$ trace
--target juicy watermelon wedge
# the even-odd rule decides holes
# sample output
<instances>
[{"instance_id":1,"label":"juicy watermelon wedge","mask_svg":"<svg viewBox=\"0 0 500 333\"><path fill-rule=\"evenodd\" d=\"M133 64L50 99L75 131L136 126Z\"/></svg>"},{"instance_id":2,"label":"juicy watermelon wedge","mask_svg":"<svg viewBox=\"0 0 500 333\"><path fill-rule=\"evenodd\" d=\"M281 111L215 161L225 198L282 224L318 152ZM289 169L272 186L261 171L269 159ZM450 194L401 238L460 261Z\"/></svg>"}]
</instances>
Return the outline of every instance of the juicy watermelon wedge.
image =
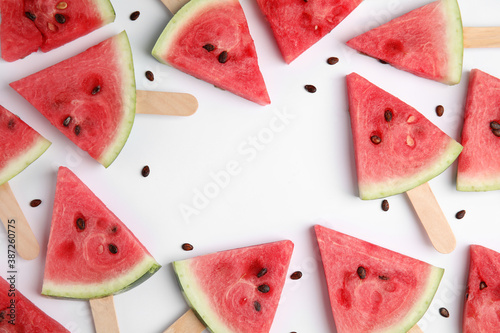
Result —
<instances>
[{"instance_id":1,"label":"juicy watermelon wedge","mask_svg":"<svg viewBox=\"0 0 500 333\"><path fill-rule=\"evenodd\" d=\"M386 62L397 68L425 78L452 85L460 82L462 72L463 50L463 34L460 10L456 0L439 0L423 6L356 37L348 41L347 45L362 53Z\"/></svg>"},{"instance_id":2,"label":"juicy watermelon wedge","mask_svg":"<svg viewBox=\"0 0 500 333\"><path fill-rule=\"evenodd\" d=\"M273 321L286 276L294 244L290 241L280 241L272 243L224 251L175 262L173 266L186 299L197 315L212 332L241 333L245 332L260 333L269 332Z\"/></svg>"},{"instance_id":3,"label":"juicy watermelon wedge","mask_svg":"<svg viewBox=\"0 0 500 333\"><path fill-rule=\"evenodd\" d=\"M356 73L352 73L347 76L347 87L359 191L360 199L376 199L405 192L428 181L441 173L452 164L462 150L462 146L443 132L416 110L402 101L368 81ZM375 144L377 136L380 142Z\"/></svg>"},{"instance_id":4,"label":"juicy watermelon wedge","mask_svg":"<svg viewBox=\"0 0 500 333\"><path fill-rule=\"evenodd\" d=\"M45 152L51 144L51 143L42 136L19 118L0 105L0 186L6 182L23 170Z\"/></svg>"},{"instance_id":5,"label":"juicy watermelon wedge","mask_svg":"<svg viewBox=\"0 0 500 333\"><path fill-rule=\"evenodd\" d=\"M15 286L11 288L11 284L4 279L0 277L0 332L17 332L34 333L39 332L62 333L69 333L69 330L65 329L62 325L49 316L36 306L16 289ZM15 308L10 307L12 299L15 303Z\"/></svg>"},{"instance_id":6,"label":"juicy watermelon wedge","mask_svg":"<svg viewBox=\"0 0 500 333\"><path fill-rule=\"evenodd\" d=\"M496 332L500 326L500 259L500 253L479 245L470 245L470 262L468 279L465 298L463 318L463 333L485 333Z\"/></svg>"},{"instance_id":7,"label":"juicy watermelon wedge","mask_svg":"<svg viewBox=\"0 0 500 333\"><path fill-rule=\"evenodd\" d=\"M101 297L125 291L143 282L156 272L160 266L130 230L97 198L93 192L68 169L64 167L59 167L50 235L48 244L43 283L42 294L49 296L87 299Z\"/></svg>"},{"instance_id":8,"label":"juicy watermelon wedge","mask_svg":"<svg viewBox=\"0 0 500 333\"><path fill-rule=\"evenodd\" d=\"M418 260L321 226L316 225L315 229L325 273L332 310L336 328L338 333L401 332L408 332L426 312L433 298L441 280L444 270Z\"/></svg>"},{"instance_id":9,"label":"juicy watermelon wedge","mask_svg":"<svg viewBox=\"0 0 500 333\"><path fill-rule=\"evenodd\" d=\"M126 33L122 32L75 56L22 79L9 84L44 115L49 121L78 146L107 168L114 161L123 147L130 133L135 117L135 80L132 56L129 42Z\"/></svg>"},{"instance_id":10,"label":"juicy watermelon wedge","mask_svg":"<svg viewBox=\"0 0 500 333\"><path fill-rule=\"evenodd\" d=\"M269 23L284 59L286 63L290 63L305 51L317 42L334 28L352 12L361 2L361 0L341 0L333 1L329 0L309 1L283 0L257 0L258 5Z\"/></svg>"},{"instance_id":11,"label":"juicy watermelon wedge","mask_svg":"<svg viewBox=\"0 0 500 333\"><path fill-rule=\"evenodd\" d=\"M2 16L0 35L2 58L8 61L14 61L22 58L40 49L46 52L63 45L114 21L115 17L115 12L109 0L64 0L1 0L0 9Z\"/></svg>"},{"instance_id":12,"label":"juicy watermelon wedge","mask_svg":"<svg viewBox=\"0 0 500 333\"><path fill-rule=\"evenodd\" d=\"M191 0L178 11L170 21L155 44L152 53L155 58L162 62L216 86L259 104L265 105L270 103L265 83L259 68L256 51L243 10L238 0Z\"/></svg>"},{"instance_id":13,"label":"juicy watermelon wedge","mask_svg":"<svg viewBox=\"0 0 500 333\"><path fill-rule=\"evenodd\" d=\"M465 116L461 139L464 149L458 159L457 189L461 191L483 191L496 190L500 189L500 160L496 155L491 153L500 150L500 131L495 131L493 121L500 125L500 115L497 108L500 104L500 79L490 75L477 69L473 69L470 74L468 90L465 111Z\"/></svg>"}]
</instances>

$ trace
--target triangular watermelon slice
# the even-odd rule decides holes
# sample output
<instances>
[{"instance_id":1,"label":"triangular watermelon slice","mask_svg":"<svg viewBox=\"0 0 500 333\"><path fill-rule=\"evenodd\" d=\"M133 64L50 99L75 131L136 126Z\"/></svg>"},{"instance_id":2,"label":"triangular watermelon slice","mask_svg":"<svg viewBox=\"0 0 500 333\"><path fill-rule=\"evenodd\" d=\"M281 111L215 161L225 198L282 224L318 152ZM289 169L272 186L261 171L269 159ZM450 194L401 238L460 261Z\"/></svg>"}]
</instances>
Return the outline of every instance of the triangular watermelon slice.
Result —
<instances>
[{"instance_id":1,"label":"triangular watermelon slice","mask_svg":"<svg viewBox=\"0 0 500 333\"><path fill-rule=\"evenodd\" d=\"M115 12L109 0L1 0L0 9L2 17L0 35L2 58L8 61L14 61L22 58L39 49L46 52L63 45L114 21L115 17Z\"/></svg>"},{"instance_id":2,"label":"triangular watermelon slice","mask_svg":"<svg viewBox=\"0 0 500 333\"><path fill-rule=\"evenodd\" d=\"M39 332L62 333L69 333L69 331L56 321L45 313L24 296L20 291L16 289L15 283L11 283L0 277L0 332L12 332L35 333Z\"/></svg>"},{"instance_id":3,"label":"triangular watermelon slice","mask_svg":"<svg viewBox=\"0 0 500 333\"><path fill-rule=\"evenodd\" d=\"M260 8L269 23L284 59L286 63L290 63L305 51L317 42L334 28L343 20L360 4L362 0L338 0L334 1L328 0L301 1L293 0L256 0Z\"/></svg>"},{"instance_id":4,"label":"triangular watermelon slice","mask_svg":"<svg viewBox=\"0 0 500 333\"><path fill-rule=\"evenodd\" d=\"M463 333L486 333L497 332L500 326L500 253L479 245L470 245L470 259L469 272L465 298L463 318Z\"/></svg>"},{"instance_id":5,"label":"triangular watermelon slice","mask_svg":"<svg viewBox=\"0 0 500 333\"><path fill-rule=\"evenodd\" d=\"M238 0L191 0L178 11L170 21L155 44L152 53L155 58L164 63L212 84L263 106L270 103L265 83L259 68L256 51L243 10Z\"/></svg>"},{"instance_id":6,"label":"triangular watermelon slice","mask_svg":"<svg viewBox=\"0 0 500 333\"><path fill-rule=\"evenodd\" d=\"M47 150L51 143L42 136L19 118L0 105L0 186L23 170Z\"/></svg>"},{"instance_id":7,"label":"triangular watermelon slice","mask_svg":"<svg viewBox=\"0 0 500 333\"><path fill-rule=\"evenodd\" d=\"M315 229L325 273L332 310L336 328L338 333L407 332L412 328L426 312L433 298L441 280L444 270L418 260L321 226L316 225Z\"/></svg>"},{"instance_id":8,"label":"triangular watermelon slice","mask_svg":"<svg viewBox=\"0 0 500 333\"><path fill-rule=\"evenodd\" d=\"M465 116L461 139L464 149L458 159L457 189L461 191L484 191L500 189L500 158L491 152L500 151L500 115L499 111L500 99L500 79L497 78L477 69L473 69L470 74L465 111Z\"/></svg>"},{"instance_id":9,"label":"triangular watermelon slice","mask_svg":"<svg viewBox=\"0 0 500 333\"><path fill-rule=\"evenodd\" d=\"M160 266L130 230L97 198L93 192L66 167L59 167L50 235L48 244L43 283L42 294L49 296L77 298L87 299L101 297L125 291L143 282L156 272Z\"/></svg>"},{"instance_id":10,"label":"triangular watermelon slice","mask_svg":"<svg viewBox=\"0 0 500 333\"><path fill-rule=\"evenodd\" d=\"M186 300L199 317L212 332L251 333L266 333L270 331L286 277L293 248L293 242L287 240L248 247L224 251L175 262L173 265Z\"/></svg>"},{"instance_id":11,"label":"triangular watermelon slice","mask_svg":"<svg viewBox=\"0 0 500 333\"><path fill-rule=\"evenodd\" d=\"M428 181L441 173L452 164L462 150L462 146L443 132L415 109L389 93L378 87L356 73L352 73L347 76L347 87L358 182L360 199L375 199L405 192Z\"/></svg>"},{"instance_id":12,"label":"triangular watermelon slice","mask_svg":"<svg viewBox=\"0 0 500 333\"><path fill-rule=\"evenodd\" d=\"M10 84L15 90L25 98L36 108L56 127L72 141L107 168L114 161L123 147L129 135L134 121L136 101L135 80L132 56L129 42L126 33L122 32L75 56Z\"/></svg>"},{"instance_id":13,"label":"triangular watermelon slice","mask_svg":"<svg viewBox=\"0 0 500 333\"><path fill-rule=\"evenodd\" d=\"M425 78L452 85L460 82L462 71L463 49L463 34L460 10L456 0L439 0L423 6L356 37L348 41L347 45L362 53L378 59L390 64L395 67Z\"/></svg>"}]
</instances>

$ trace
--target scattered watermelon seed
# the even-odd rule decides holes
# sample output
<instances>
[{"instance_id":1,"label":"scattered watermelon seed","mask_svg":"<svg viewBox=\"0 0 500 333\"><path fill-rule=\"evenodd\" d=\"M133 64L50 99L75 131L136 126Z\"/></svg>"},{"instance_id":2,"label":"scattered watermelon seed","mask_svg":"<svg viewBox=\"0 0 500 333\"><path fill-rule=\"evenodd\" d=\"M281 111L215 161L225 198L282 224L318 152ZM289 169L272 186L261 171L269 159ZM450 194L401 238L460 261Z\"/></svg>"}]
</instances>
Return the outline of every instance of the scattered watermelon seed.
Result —
<instances>
[{"instance_id":1,"label":"scattered watermelon seed","mask_svg":"<svg viewBox=\"0 0 500 333\"><path fill-rule=\"evenodd\" d=\"M84 230L86 226L85 221L83 218L79 218L76 220L76 224L79 230L83 231Z\"/></svg>"},{"instance_id":2,"label":"scattered watermelon seed","mask_svg":"<svg viewBox=\"0 0 500 333\"><path fill-rule=\"evenodd\" d=\"M209 52L213 51L215 49L214 45L208 43L203 46L203 48Z\"/></svg>"},{"instance_id":3,"label":"scattered watermelon seed","mask_svg":"<svg viewBox=\"0 0 500 333\"><path fill-rule=\"evenodd\" d=\"M444 107L442 105L438 105L435 110L437 115L437 116L441 117L444 113Z\"/></svg>"},{"instance_id":4,"label":"scattered watermelon seed","mask_svg":"<svg viewBox=\"0 0 500 333\"><path fill-rule=\"evenodd\" d=\"M310 84L304 86L305 90L309 92L310 93L315 93L317 90L315 86L313 85L308 85Z\"/></svg>"},{"instance_id":5,"label":"scattered watermelon seed","mask_svg":"<svg viewBox=\"0 0 500 333\"><path fill-rule=\"evenodd\" d=\"M327 59L327 63L330 65L333 65L338 63L339 62L339 58L335 57L330 57Z\"/></svg>"},{"instance_id":6,"label":"scattered watermelon seed","mask_svg":"<svg viewBox=\"0 0 500 333\"><path fill-rule=\"evenodd\" d=\"M63 122L63 126L67 127L67 125L68 127L72 119L69 115Z\"/></svg>"},{"instance_id":7,"label":"scattered watermelon seed","mask_svg":"<svg viewBox=\"0 0 500 333\"><path fill-rule=\"evenodd\" d=\"M267 273L267 268L262 268L257 275L258 279L259 278L263 276Z\"/></svg>"},{"instance_id":8,"label":"scattered watermelon seed","mask_svg":"<svg viewBox=\"0 0 500 333\"><path fill-rule=\"evenodd\" d=\"M66 19L64 15L58 13L56 14L55 15L55 19L58 23L63 24L66 22Z\"/></svg>"},{"instance_id":9,"label":"scattered watermelon seed","mask_svg":"<svg viewBox=\"0 0 500 333\"><path fill-rule=\"evenodd\" d=\"M490 125L491 129L495 130L499 130L500 128L500 124L496 121L492 121L491 123L490 121Z\"/></svg>"},{"instance_id":10,"label":"scattered watermelon seed","mask_svg":"<svg viewBox=\"0 0 500 333\"><path fill-rule=\"evenodd\" d=\"M363 268L365 267L359 266L357 270L357 273L360 279L365 279L366 277L366 270Z\"/></svg>"},{"instance_id":11,"label":"scattered watermelon seed","mask_svg":"<svg viewBox=\"0 0 500 333\"><path fill-rule=\"evenodd\" d=\"M449 316L449 311L445 308L443 307L439 309L439 311L440 315L446 318L450 317Z\"/></svg>"},{"instance_id":12,"label":"scattered watermelon seed","mask_svg":"<svg viewBox=\"0 0 500 333\"><path fill-rule=\"evenodd\" d=\"M379 279L386 281L389 280L389 277L385 276L379 276Z\"/></svg>"},{"instance_id":13,"label":"scattered watermelon seed","mask_svg":"<svg viewBox=\"0 0 500 333\"><path fill-rule=\"evenodd\" d=\"M406 142L408 146L414 146L415 143L413 138L409 135L408 134Z\"/></svg>"},{"instance_id":14,"label":"scattered watermelon seed","mask_svg":"<svg viewBox=\"0 0 500 333\"><path fill-rule=\"evenodd\" d=\"M25 12L26 18L27 16L30 20L35 21L36 17L33 13L29 12Z\"/></svg>"},{"instance_id":15,"label":"scattered watermelon seed","mask_svg":"<svg viewBox=\"0 0 500 333\"><path fill-rule=\"evenodd\" d=\"M193 250L194 247L192 247L194 246L188 243L184 243L183 245L182 243L182 249L186 251L190 251Z\"/></svg>"},{"instance_id":16,"label":"scattered watermelon seed","mask_svg":"<svg viewBox=\"0 0 500 333\"><path fill-rule=\"evenodd\" d=\"M60 2L56 5L56 9L63 10L67 8L67 3L65 2Z\"/></svg>"},{"instance_id":17,"label":"scattered watermelon seed","mask_svg":"<svg viewBox=\"0 0 500 333\"><path fill-rule=\"evenodd\" d=\"M487 286L485 282L483 281L481 281L480 284L480 290L482 290L486 288Z\"/></svg>"},{"instance_id":18,"label":"scattered watermelon seed","mask_svg":"<svg viewBox=\"0 0 500 333\"><path fill-rule=\"evenodd\" d=\"M226 63L228 59L228 53L227 51L223 51L219 54L218 59L218 61L221 63Z\"/></svg>"},{"instance_id":19,"label":"scattered watermelon seed","mask_svg":"<svg viewBox=\"0 0 500 333\"><path fill-rule=\"evenodd\" d=\"M416 117L412 115L408 117L407 122L408 123L413 123L416 119Z\"/></svg>"},{"instance_id":20,"label":"scattered watermelon seed","mask_svg":"<svg viewBox=\"0 0 500 333\"><path fill-rule=\"evenodd\" d=\"M253 305L254 305L255 310L259 312L261 311L261 305L258 301L254 301Z\"/></svg>"},{"instance_id":21,"label":"scattered watermelon seed","mask_svg":"<svg viewBox=\"0 0 500 333\"><path fill-rule=\"evenodd\" d=\"M263 293L268 293L270 291L270 287L266 284L261 284L263 285L258 286L258 290Z\"/></svg>"},{"instance_id":22,"label":"scattered watermelon seed","mask_svg":"<svg viewBox=\"0 0 500 333\"><path fill-rule=\"evenodd\" d=\"M141 171L142 176L144 177L148 177L150 173L150 170L149 165L148 167L147 165L143 167Z\"/></svg>"},{"instance_id":23,"label":"scattered watermelon seed","mask_svg":"<svg viewBox=\"0 0 500 333\"><path fill-rule=\"evenodd\" d=\"M31 207L35 207L39 206L42 202L43 201L39 199L35 199L31 201L30 204Z\"/></svg>"},{"instance_id":24,"label":"scattered watermelon seed","mask_svg":"<svg viewBox=\"0 0 500 333\"><path fill-rule=\"evenodd\" d=\"M393 116L392 110L388 109L384 112L384 117L387 122L390 122L392 120Z\"/></svg>"},{"instance_id":25,"label":"scattered watermelon seed","mask_svg":"<svg viewBox=\"0 0 500 333\"><path fill-rule=\"evenodd\" d=\"M290 277L292 280L296 280L300 279L303 275L301 271L296 271L292 273Z\"/></svg>"},{"instance_id":26,"label":"scattered watermelon seed","mask_svg":"<svg viewBox=\"0 0 500 333\"><path fill-rule=\"evenodd\" d=\"M370 138L373 143L378 145L379 144L381 143L381 139L380 137L376 135L372 135L371 138Z\"/></svg>"},{"instance_id":27,"label":"scattered watermelon seed","mask_svg":"<svg viewBox=\"0 0 500 333\"><path fill-rule=\"evenodd\" d=\"M388 211L389 209L389 204L388 200L384 199L382 202L381 207L383 211Z\"/></svg>"},{"instance_id":28,"label":"scattered watermelon seed","mask_svg":"<svg viewBox=\"0 0 500 333\"><path fill-rule=\"evenodd\" d=\"M109 244L108 247L109 251L113 254L115 254L119 251L118 250L117 246L113 244Z\"/></svg>"},{"instance_id":29,"label":"scattered watermelon seed","mask_svg":"<svg viewBox=\"0 0 500 333\"><path fill-rule=\"evenodd\" d=\"M498 137L500 137L500 129L496 129L492 130L493 134Z\"/></svg>"},{"instance_id":30,"label":"scattered watermelon seed","mask_svg":"<svg viewBox=\"0 0 500 333\"><path fill-rule=\"evenodd\" d=\"M383 64L388 64L388 62L381 59L378 60L378 61Z\"/></svg>"},{"instance_id":31,"label":"scattered watermelon seed","mask_svg":"<svg viewBox=\"0 0 500 333\"><path fill-rule=\"evenodd\" d=\"M9 130L13 130L15 126L15 122L14 119L9 119L8 124L8 128Z\"/></svg>"},{"instance_id":32,"label":"scattered watermelon seed","mask_svg":"<svg viewBox=\"0 0 500 333\"><path fill-rule=\"evenodd\" d=\"M148 70L148 71L145 72L145 74L146 78L150 81L154 81L154 76L153 72Z\"/></svg>"},{"instance_id":33,"label":"scattered watermelon seed","mask_svg":"<svg viewBox=\"0 0 500 333\"><path fill-rule=\"evenodd\" d=\"M140 15L140 11L133 11L135 12L131 13L130 18L130 20L134 21L138 19Z\"/></svg>"},{"instance_id":34,"label":"scattered watermelon seed","mask_svg":"<svg viewBox=\"0 0 500 333\"><path fill-rule=\"evenodd\" d=\"M117 226L113 226L111 229L112 234L113 233L116 233L118 229L118 227Z\"/></svg>"},{"instance_id":35,"label":"scattered watermelon seed","mask_svg":"<svg viewBox=\"0 0 500 333\"><path fill-rule=\"evenodd\" d=\"M98 86L94 87L91 93L93 95L95 95L100 92L101 88L100 85L96 85Z\"/></svg>"},{"instance_id":36,"label":"scattered watermelon seed","mask_svg":"<svg viewBox=\"0 0 500 333\"><path fill-rule=\"evenodd\" d=\"M76 125L74 129L74 133L78 136L80 134L81 130L80 126L78 125Z\"/></svg>"},{"instance_id":37,"label":"scattered watermelon seed","mask_svg":"<svg viewBox=\"0 0 500 333\"><path fill-rule=\"evenodd\" d=\"M52 31L54 32L58 30L57 26L55 26L52 22L48 22L47 24L47 28Z\"/></svg>"},{"instance_id":38,"label":"scattered watermelon seed","mask_svg":"<svg viewBox=\"0 0 500 333\"><path fill-rule=\"evenodd\" d=\"M457 212L455 216L458 219L462 219L465 215L466 211L465 210L461 210Z\"/></svg>"}]
</instances>

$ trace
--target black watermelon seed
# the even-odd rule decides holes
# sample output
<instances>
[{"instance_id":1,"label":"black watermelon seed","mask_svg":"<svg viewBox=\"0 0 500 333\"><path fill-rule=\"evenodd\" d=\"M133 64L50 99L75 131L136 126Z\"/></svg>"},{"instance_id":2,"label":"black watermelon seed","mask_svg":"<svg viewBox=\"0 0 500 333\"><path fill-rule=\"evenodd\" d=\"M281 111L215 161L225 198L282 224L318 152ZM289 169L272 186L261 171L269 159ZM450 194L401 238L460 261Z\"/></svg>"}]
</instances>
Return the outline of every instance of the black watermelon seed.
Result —
<instances>
[{"instance_id":1,"label":"black watermelon seed","mask_svg":"<svg viewBox=\"0 0 500 333\"><path fill-rule=\"evenodd\" d=\"M143 167L141 171L141 175L144 177L148 177L150 173L150 169L148 165L147 165Z\"/></svg>"},{"instance_id":2,"label":"black watermelon seed","mask_svg":"<svg viewBox=\"0 0 500 333\"><path fill-rule=\"evenodd\" d=\"M186 251L190 251L194 249L193 245L192 245L189 243L185 243L183 244L182 245L182 249Z\"/></svg>"},{"instance_id":3,"label":"black watermelon seed","mask_svg":"<svg viewBox=\"0 0 500 333\"><path fill-rule=\"evenodd\" d=\"M42 202L43 201L39 199L35 199L31 201L30 204L31 207L38 207Z\"/></svg>"},{"instance_id":4,"label":"black watermelon seed","mask_svg":"<svg viewBox=\"0 0 500 333\"><path fill-rule=\"evenodd\" d=\"M153 72L148 70L148 71L145 72L145 74L146 78L150 81L154 81L154 76Z\"/></svg>"},{"instance_id":5,"label":"black watermelon seed","mask_svg":"<svg viewBox=\"0 0 500 333\"><path fill-rule=\"evenodd\" d=\"M257 275L258 279L259 278L265 275L267 272L268 271L267 268L262 268Z\"/></svg>"},{"instance_id":6,"label":"black watermelon seed","mask_svg":"<svg viewBox=\"0 0 500 333\"><path fill-rule=\"evenodd\" d=\"M436 106L436 109L435 109L437 116L441 117L444 113L444 107L441 105Z\"/></svg>"},{"instance_id":7,"label":"black watermelon seed","mask_svg":"<svg viewBox=\"0 0 500 333\"><path fill-rule=\"evenodd\" d=\"M492 132L495 136L500 137L500 129L492 129Z\"/></svg>"},{"instance_id":8,"label":"black watermelon seed","mask_svg":"<svg viewBox=\"0 0 500 333\"><path fill-rule=\"evenodd\" d=\"M66 22L66 17L64 15L57 13L59 14L55 14L55 19L58 23L63 24Z\"/></svg>"},{"instance_id":9,"label":"black watermelon seed","mask_svg":"<svg viewBox=\"0 0 500 333\"><path fill-rule=\"evenodd\" d=\"M461 210L457 212L455 216L458 219L462 219L465 215L466 211L465 210Z\"/></svg>"},{"instance_id":10,"label":"black watermelon seed","mask_svg":"<svg viewBox=\"0 0 500 333\"><path fill-rule=\"evenodd\" d=\"M109 244L108 247L109 251L113 254L115 254L119 251L118 250L117 246L113 244Z\"/></svg>"},{"instance_id":11,"label":"black watermelon seed","mask_svg":"<svg viewBox=\"0 0 500 333\"><path fill-rule=\"evenodd\" d=\"M14 128L16 123L14 119L9 119L8 124L8 128L9 130L13 130Z\"/></svg>"},{"instance_id":12,"label":"black watermelon seed","mask_svg":"<svg viewBox=\"0 0 500 333\"><path fill-rule=\"evenodd\" d=\"M85 230L86 226L85 220L82 218L78 218L76 221L76 225L78 228L78 229L82 231Z\"/></svg>"},{"instance_id":13,"label":"black watermelon seed","mask_svg":"<svg viewBox=\"0 0 500 333\"><path fill-rule=\"evenodd\" d=\"M469 293L466 293L465 295L465 299L468 300L469 296Z\"/></svg>"},{"instance_id":14,"label":"black watermelon seed","mask_svg":"<svg viewBox=\"0 0 500 333\"><path fill-rule=\"evenodd\" d=\"M218 57L218 61L221 63L226 63L228 59L228 52L226 51L224 51L220 53Z\"/></svg>"},{"instance_id":15,"label":"black watermelon seed","mask_svg":"<svg viewBox=\"0 0 500 333\"><path fill-rule=\"evenodd\" d=\"M380 137L376 135L372 135L370 138L372 142L372 143L377 144L377 145L381 143L381 141L382 141Z\"/></svg>"},{"instance_id":16,"label":"black watermelon seed","mask_svg":"<svg viewBox=\"0 0 500 333\"><path fill-rule=\"evenodd\" d=\"M449 311L445 308L443 307L439 309L439 311L440 315L446 318L450 317L449 316Z\"/></svg>"},{"instance_id":17,"label":"black watermelon seed","mask_svg":"<svg viewBox=\"0 0 500 333\"><path fill-rule=\"evenodd\" d=\"M383 276L379 276L379 279L386 281L389 280L389 277L385 276L381 275Z\"/></svg>"},{"instance_id":18,"label":"black watermelon seed","mask_svg":"<svg viewBox=\"0 0 500 333\"><path fill-rule=\"evenodd\" d=\"M74 133L78 136L80 134L81 130L80 126L78 125L76 125L74 129Z\"/></svg>"},{"instance_id":19,"label":"black watermelon seed","mask_svg":"<svg viewBox=\"0 0 500 333\"><path fill-rule=\"evenodd\" d=\"M315 86L313 85L308 85L310 84L304 86L304 87L307 92L311 93L315 93L317 90Z\"/></svg>"},{"instance_id":20,"label":"black watermelon seed","mask_svg":"<svg viewBox=\"0 0 500 333\"><path fill-rule=\"evenodd\" d=\"M26 18L27 16L30 20L35 21L36 17L37 16L30 12L25 12Z\"/></svg>"},{"instance_id":21,"label":"black watermelon seed","mask_svg":"<svg viewBox=\"0 0 500 333\"><path fill-rule=\"evenodd\" d=\"M259 312L261 311L261 305L258 301L254 301L253 306L254 304L254 309Z\"/></svg>"},{"instance_id":22,"label":"black watermelon seed","mask_svg":"<svg viewBox=\"0 0 500 333\"><path fill-rule=\"evenodd\" d=\"M134 11L134 12L130 14L130 18L133 22L134 21L138 19L140 15L140 11Z\"/></svg>"},{"instance_id":23,"label":"black watermelon seed","mask_svg":"<svg viewBox=\"0 0 500 333\"><path fill-rule=\"evenodd\" d=\"M270 291L270 287L266 284L261 284L263 285L258 286L258 290L263 293L268 293Z\"/></svg>"},{"instance_id":24,"label":"black watermelon seed","mask_svg":"<svg viewBox=\"0 0 500 333\"><path fill-rule=\"evenodd\" d=\"M67 125L68 127L72 119L71 116L68 116L63 122L63 126L67 127Z\"/></svg>"},{"instance_id":25,"label":"black watermelon seed","mask_svg":"<svg viewBox=\"0 0 500 333\"><path fill-rule=\"evenodd\" d=\"M95 95L100 92L101 88L100 85L98 85L94 87L91 93L93 95Z\"/></svg>"},{"instance_id":26,"label":"black watermelon seed","mask_svg":"<svg viewBox=\"0 0 500 333\"><path fill-rule=\"evenodd\" d=\"M297 271L293 272L290 276L290 277L292 280L296 280L300 279L303 275L301 271Z\"/></svg>"},{"instance_id":27,"label":"black watermelon seed","mask_svg":"<svg viewBox=\"0 0 500 333\"><path fill-rule=\"evenodd\" d=\"M388 211L389 209L389 204L388 200L384 199L382 202L381 207L383 211Z\"/></svg>"},{"instance_id":28,"label":"black watermelon seed","mask_svg":"<svg viewBox=\"0 0 500 333\"><path fill-rule=\"evenodd\" d=\"M388 62L381 59L378 59L379 62L383 64L388 64Z\"/></svg>"},{"instance_id":29,"label":"black watermelon seed","mask_svg":"<svg viewBox=\"0 0 500 333\"><path fill-rule=\"evenodd\" d=\"M494 121L490 122L490 125L491 129L496 130L500 130L500 125L497 121Z\"/></svg>"},{"instance_id":30,"label":"black watermelon seed","mask_svg":"<svg viewBox=\"0 0 500 333\"><path fill-rule=\"evenodd\" d=\"M116 233L118 229L118 227L117 226L113 226L111 229L112 234L113 233Z\"/></svg>"},{"instance_id":31,"label":"black watermelon seed","mask_svg":"<svg viewBox=\"0 0 500 333\"><path fill-rule=\"evenodd\" d=\"M357 270L357 273L360 279L365 279L366 277L366 271L364 267L360 266L359 266Z\"/></svg>"},{"instance_id":32,"label":"black watermelon seed","mask_svg":"<svg viewBox=\"0 0 500 333\"><path fill-rule=\"evenodd\" d=\"M213 51L215 49L214 45L208 43L203 46L203 48L209 52Z\"/></svg>"},{"instance_id":33,"label":"black watermelon seed","mask_svg":"<svg viewBox=\"0 0 500 333\"><path fill-rule=\"evenodd\" d=\"M327 59L327 63L330 65L333 65L338 63L339 62L339 58L335 57L330 57Z\"/></svg>"},{"instance_id":34,"label":"black watermelon seed","mask_svg":"<svg viewBox=\"0 0 500 333\"><path fill-rule=\"evenodd\" d=\"M480 284L480 290L482 290L486 288L487 286L485 282L483 281L481 281Z\"/></svg>"},{"instance_id":35,"label":"black watermelon seed","mask_svg":"<svg viewBox=\"0 0 500 333\"><path fill-rule=\"evenodd\" d=\"M392 110L388 109L384 112L384 117L387 122L390 122L392 120L393 116Z\"/></svg>"}]
</instances>

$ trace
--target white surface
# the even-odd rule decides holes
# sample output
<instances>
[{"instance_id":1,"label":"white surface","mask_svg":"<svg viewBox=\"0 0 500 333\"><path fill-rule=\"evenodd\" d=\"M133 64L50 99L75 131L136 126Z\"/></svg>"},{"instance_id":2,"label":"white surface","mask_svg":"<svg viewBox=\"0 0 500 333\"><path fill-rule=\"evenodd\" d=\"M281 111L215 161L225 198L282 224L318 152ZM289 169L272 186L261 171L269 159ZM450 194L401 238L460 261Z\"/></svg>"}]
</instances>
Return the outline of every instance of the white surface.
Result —
<instances>
[{"instance_id":1,"label":"white surface","mask_svg":"<svg viewBox=\"0 0 500 333\"><path fill-rule=\"evenodd\" d=\"M18 258L18 289L72 332L94 332L88 302L45 298L40 295L56 180L57 166L69 166L130 228L164 267L155 276L138 287L114 298L121 332L161 332L187 310L170 265L172 261L225 249L290 238L296 245L289 271L301 270L305 275L298 281L287 280L271 332L335 332L324 278L312 228L319 219L324 225L445 268L445 275L432 305L419 324L426 333L459 332L470 243L478 243L499 251L498 193L461 193L455 190L456 164L430 183L457 238L457 249L446 256L434 250L404 194L389 198L390 210L384 213L380 207L381 200L363 201L358 198L344 80L346 74L355 71L415 107L449 135L458 140L461 129L469 70L476 67L500 78L500 49L465 50L464 75L460 85L451 87L416 77L356 53L344 44L349 38L430 1L366 0L333 31L290 65L284 63L269 29L253 0L242 0L272 102L271 106L261 107L157 62L149 53L171 15L159 0L112 0L118 17L115 22L89 35L47 54L37 53L14 63L0 62L0 103L20 117L54 143L44 155L9 182L41 246L41 255L30 263ZM30 105L10 87L9 83L78 53L124 29L128 32L133 49L138 89L190 92L198 98L200 106L195 116L184 118L138 115L127 144L115 162L107 170L80 150L54 128ZM493 0L459 0L464 26L499 26L500 2ZM0 227L0 275L6 276L7 254L6 232ZM229 164L237 170L223 187L214 187L213 175L225 171ZM198 191L210 191L212 198L195 206ZM186 218L180 211L185 206L198 207L198 214ZM151 166L151 175L144 179L139 172L145 164ZM180 248L185 241L194 244L194 252L185 252ZM325 63L329 56L337 56L341 61L333 67ZM445 107L444 117L437 117L434 109L439 103ZM147 70L153 70L156 80L149 83L143 74ZM306 93L304 84L314 84L318 89L315 94ZM457 220L453 215L462 208L468 212L463 220ZM31 208L28 203L37 197L43 200L42 206ZM438 309L444 306L450 311L450 318L440 317ZM137 21L130 21L129 14L140 9L141 15ZM286 121L277 121L286 114Z\"/></svg>"}]
</instances>

